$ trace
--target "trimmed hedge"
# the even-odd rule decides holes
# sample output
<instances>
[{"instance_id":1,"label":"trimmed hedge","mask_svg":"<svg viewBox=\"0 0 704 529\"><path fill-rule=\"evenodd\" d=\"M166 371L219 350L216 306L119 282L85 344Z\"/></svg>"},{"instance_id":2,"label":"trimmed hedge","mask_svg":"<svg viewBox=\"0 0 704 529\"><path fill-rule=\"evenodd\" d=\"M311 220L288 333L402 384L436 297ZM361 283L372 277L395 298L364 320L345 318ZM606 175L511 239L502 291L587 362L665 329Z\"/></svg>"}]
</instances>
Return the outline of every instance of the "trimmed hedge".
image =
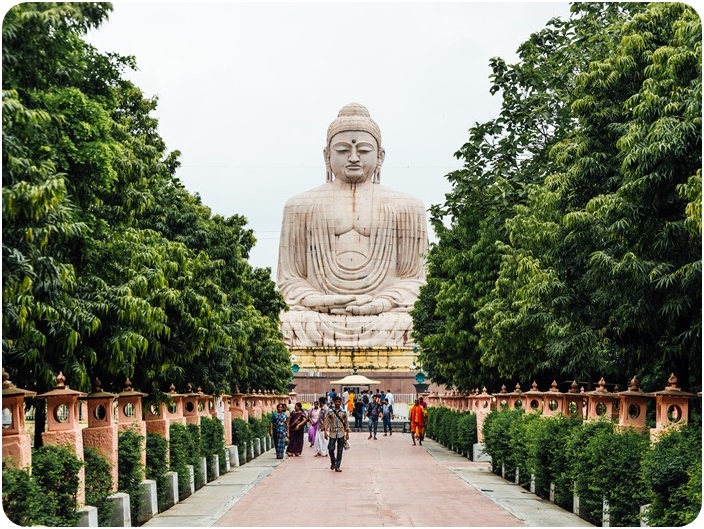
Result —
<instances>
[{"instance_id":1,"label":"trimmed hedge","mask_svg":"<svg viewBox=\"0 0 704 529\"><path fill-rule=\"evenodd\" d=\"M701 510L701 424L698 419L678 431L669 432L659 442L651 444L648 434L629 429L620 432L610 420L582 422L562 415L547 417L521 410L493 411L487 415L483 429L486 451L492 458L492 470L499 474L503 464L509 480L517 468L520 472L520 485L528 487L530 474L535 474L536 494L547 497L550 483L555 483L556 504L570 508L574 491L579 495L582 517L596 525L601 525L604 498L609 502L610 526L636 526L640 524L640 506L650 503L646 515L650 526L679 526L691 523Z\"/></svg>"},{"instance_id":2,"label":"trimmed hedge","mask_svg":"<svg viewBox=\"0 0 704 529\"><path fill-rule=\"evenodd\" d=\"M179 499L182 500L190 495L190 483L187 466L193 464L193 455L197 451L190 433L188 429L185 425L178 423L171 423L169 433L170 440L169 445L169 452L170 456L169 460L170 470L178 473ZM194 478L195 476L195 466L194 468Z\"/></svg>"},{"instance_id":3,"label":"trimmed hedge","mask_svg":"<svg viewBox=\"0 0 704 529\"><path fill-rule=\"evenodd\" d=\"M426 435L443 445L452 449L461 454L465 455L471 459L473 456L473 446L477 441L477 431L476 414L469 412L462 412L456 411L443 407L430 407L428 410L428 421L426 427Z\"/></svg>"},{"instance_id":4,"label":"trimmed hedge","mask_svg":"<svg viewBox=\"0 0 704 529\"><path fill-rule=\"evenodd\" d=\"M161 513L169 507L166 504L166 495L168 484L168 462L169 442L159 434L153 433L147 433L146 440L146 478L156 481L158 508Z\"/></svg>"},{"instance_id":5,"label":"trimmed hedge","mask_svg":"<svg viewBox=\"0 0 704 529\"><path fill-rule=\"evenodd\" d=\"M3 461L2 482L2 491L3 509L7 517L18 526L26 526L41 525L50 527L65 526L76 526L79 520L77 509L77 497L79 485L78 473L84 464L76 455L72 448L59 445L46 445L34 450L32 456L32 475L27 470L7 467ZM90 469L86 471L86 478L93 477L95 468L93 454L88 454ZM91 485L99 485L86 482L86 491L93 500ZM108 486L112 485L107 462L103 460L107 472ZM99 471L102 475L99 487L104 487L104 472Z\"/></svg>"},{"instance_id":6,"label":"trimmed hedge","mask_svg":"<svg viewBox=\"0 0 704 529\"><path fill-rule=\"evenodd\" d=\"M206 458L208 463L208 472L211 472L211 467L215 454L219 457L218 469L223 474L226 470L224 435L224 429L222 423L218 418L208 417L203 416L201 419L200 427L201 431L201 442L202 452ZM208 481L214 480L215 476L208 475Z\"/></svg>"},{"instance_id":7,"label":"trimmed hedge","mask_svg":"<svg viewBox=\"0 0 704 529\"><path fill-rule=\"evenodd\" d=\"M134 430L130 429L118 433L118 491L126 493L130 496L130 503L131 519L136 521L138 516L141 500L140 484L144 478L144 466L141 461L141 455L144 438Z\"/></svg>"},{"instance_id":8,"label":"trimmed hedge","mask_svg":"<svg viewBox=\"0 0 704 529\"><path fill-rule=\"evenodd\" d=\"M113 493L113 482L110 462L102 456L97 449L90 447L84 448L85 472L85 488L86 504L97 508L98 522L100 527L110 526L112 517L112 502L108 499Z\"/></svg>"},{"instance_id":9,"label":"trimmed hedge","mask_svg":"<svg viewBox=\"0 0 704 529\"><path fill-rule=\"evenodd\" d=\"M245 442L248 446L252 442L254 435L247 421L240 418L236 418L232 420L232 434L233 442L238 448L239 459L241 465L245 464L247 460L245 449Z\"/></svg>"}]
</instances>

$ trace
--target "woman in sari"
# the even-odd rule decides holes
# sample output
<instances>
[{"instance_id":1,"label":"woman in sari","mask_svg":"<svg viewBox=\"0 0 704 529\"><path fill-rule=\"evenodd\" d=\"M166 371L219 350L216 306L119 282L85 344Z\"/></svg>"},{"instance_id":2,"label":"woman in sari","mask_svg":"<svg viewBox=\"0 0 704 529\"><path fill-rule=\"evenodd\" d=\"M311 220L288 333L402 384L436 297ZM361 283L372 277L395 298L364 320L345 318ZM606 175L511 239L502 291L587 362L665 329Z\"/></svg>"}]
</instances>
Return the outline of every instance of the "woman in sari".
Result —
<instances>
[{"instance_id":1,"label":"woman in sari","mask_svg":"<svg viewBox=\"0 0 704 529\"><path fill-rule=\"evenodd\" d=\"M316 431L314 446L316 452L314 456L319 456L328 457L328 442L325 438L324 428L322 426L324 423L325 417L328 411L325 397L319 397L319 407L320 411L318 421L319 426Z\"/></svg>"},{"instance_id":2,"label":"woman in sari","mask_svg":"<svg viewBox=\"0 0 704 529\"><path fill-rule=\"evenodd\" d=\"M304 427L308 420L306 415L302 408L302 403L296 402L293 413L291 413L289 425L289 443L287 451L287 455L292 456L300 456L302 452L303 448Z\"/></svg>"},{"instance_id":3,"label":"woman in sari","mask_svg":"<svg viewBox=\"0 0 704 529\"><path fill-rule=\"evenodd\" d=\"M319 402L317 400L313 402L313 407L309 410L308 415L309 428L308 429L308 440L310 444L310 447L314 447L315 439L319 422L320 410L319 406Z\"/></svg>"},{"instance_id":4,"label":"woman in sari","mask_svg":"<svg viewBox=\"0 0 704 529\"><path fill-rule=\"evenodd\" d=\"M276 412L272 413L272 417L269 430L270 434L274 441L277 459L284 459L284 454L288 425L288 418L283 404L277 404Z\"/></svg>"}]
</instances>

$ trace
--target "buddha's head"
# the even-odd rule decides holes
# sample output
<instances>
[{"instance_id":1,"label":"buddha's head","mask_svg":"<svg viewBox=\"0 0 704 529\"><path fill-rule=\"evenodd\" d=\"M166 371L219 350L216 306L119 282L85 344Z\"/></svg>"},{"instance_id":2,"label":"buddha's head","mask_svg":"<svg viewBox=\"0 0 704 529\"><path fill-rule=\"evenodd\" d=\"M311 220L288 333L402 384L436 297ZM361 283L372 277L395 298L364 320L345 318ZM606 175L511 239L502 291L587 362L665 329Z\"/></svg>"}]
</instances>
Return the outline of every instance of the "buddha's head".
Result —
<instances>
[{"instance_id":1,"label":"buddha's head","mask_svg":"<svg viewBox=\"0 0 704 529\"><path fill-rule=\"evenodd\" d=\"M357 103L350 103L342 108L337 117L330 125L327 132L327 144L324 151L328 183L334 178L353 184L368 181L379 184L380 178L381 166L384 160L385 152L381 144L381 135L379 127L374 121L365 107Z\"/></svg>"}]
</instances>

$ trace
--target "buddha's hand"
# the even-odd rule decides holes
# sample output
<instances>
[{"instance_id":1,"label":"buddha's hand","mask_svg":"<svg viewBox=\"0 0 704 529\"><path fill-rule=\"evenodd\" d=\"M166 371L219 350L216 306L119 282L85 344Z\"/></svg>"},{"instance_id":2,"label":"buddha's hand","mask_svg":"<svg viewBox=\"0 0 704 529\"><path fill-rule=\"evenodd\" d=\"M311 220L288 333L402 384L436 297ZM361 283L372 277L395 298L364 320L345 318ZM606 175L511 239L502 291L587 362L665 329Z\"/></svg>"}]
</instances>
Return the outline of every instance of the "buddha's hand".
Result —
<instances>
[{"instance_id":1,"label":"buddha's hand","mask_svg":"<svg viewBox=\"0 0 704 529\"><path fill-rule=\"evenodd\" d=\"M347 305L347 309L351 314L358 315L377 315L391 309L391 305L389 301L378 298L379 299L374 299L366 303L360 305L354 304Z\"/></svg>"},{"instance_id":2,"label":"buddha's hand","mask_svg":"<svg viewBox=\"0 0 704 529\"><path fill-rule=\"evenodd\" d=\"M356 296L352 295L343 295L313 294L305 297L300 301L302 305L316 311L323 312L328 312L337 309L345 310L345 307L356 300Z\"/></svg>"}]
</instances>

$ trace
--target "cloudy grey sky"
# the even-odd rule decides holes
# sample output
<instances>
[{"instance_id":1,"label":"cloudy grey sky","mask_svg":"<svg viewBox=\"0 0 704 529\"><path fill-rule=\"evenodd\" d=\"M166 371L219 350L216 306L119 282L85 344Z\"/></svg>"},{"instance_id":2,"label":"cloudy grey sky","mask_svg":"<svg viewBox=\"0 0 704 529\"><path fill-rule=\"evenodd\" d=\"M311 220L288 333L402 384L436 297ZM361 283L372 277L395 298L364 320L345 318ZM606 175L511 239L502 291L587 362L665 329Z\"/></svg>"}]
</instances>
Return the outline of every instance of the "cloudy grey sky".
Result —
<instances>
[{"instance_id":1,"label":"cloudy grey sky","mask_svg":"<svg viewBox=\"0 0 704 529\"><path fill-rule=\"evenodd\" d=\"M87 37L98 49L136 56L139 71L127 75L149 96L158 95L159 130L169 149L183 152L178 175L190 192L198 193L213 212L227 216L237 213L246 216L258 239L249 261L255 266L276 268L282 211L287 198L325 182L323 152L327 127L342 106L353 101L364 104L381 129L386 158L382 171L382 184L420 197L427 206L442 202L450 187L444 175L462 165L452 156L467 139L467 130L476 122L484 121L497 115L501 98L489 95L489 60L496 55L514 63L516 47L555 16L568 17L568 2L341 3L143 2L117 2L107 24Z\"/></svg>"}]
</instances>

